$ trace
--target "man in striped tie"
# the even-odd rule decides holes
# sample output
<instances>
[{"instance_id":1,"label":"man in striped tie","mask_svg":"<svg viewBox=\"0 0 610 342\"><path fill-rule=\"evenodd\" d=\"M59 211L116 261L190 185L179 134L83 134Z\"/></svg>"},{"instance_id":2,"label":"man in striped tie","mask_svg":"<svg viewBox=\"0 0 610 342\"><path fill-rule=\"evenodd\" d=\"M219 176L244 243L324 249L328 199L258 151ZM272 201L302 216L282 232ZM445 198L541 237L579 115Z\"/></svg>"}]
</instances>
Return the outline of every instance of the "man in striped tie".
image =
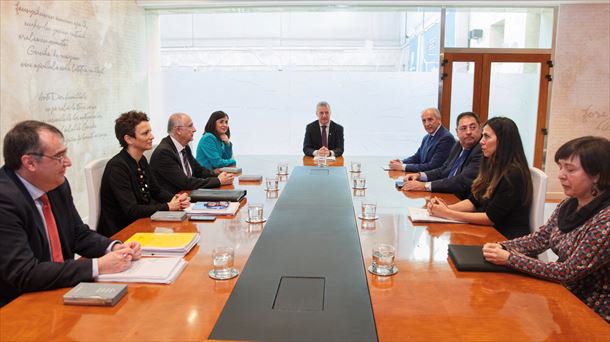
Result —
<instances>
[{"instance_id":1,"label":"man in striped tie","mask_svg":"<svg viewBox=\"0 0 610 342\"><path fill-rule=\"evenodd\" d=\"M132 262L141 256L139 243L123 244L105 237L91 230L82 221L74 205L69 184L65 177L66 169L71 166L62 134L56 127L42 122L30 120L19 123L8 132L4 139L3 153L5 164L0 170L0 264L0 306L4 305L23 293L72 286L84 281L93 281L99 274L120 272L128 269ZM74 261L75 252L85 257Z\"/></svg>"},{"instance_id":2,"label":"man in striped tie","mask_svg":"<svg viewBox=\"0 0 610 342\"><path fill-rule=\"evenodd\" d=\"M318 120L314 121L307 125L303 145L303 153L308 156L338 157L342 155L344 150L344 140L343 127L331 120L331 107L326 101L320 101L316 107L316 115Z\"/></svg>"}]
</instances>

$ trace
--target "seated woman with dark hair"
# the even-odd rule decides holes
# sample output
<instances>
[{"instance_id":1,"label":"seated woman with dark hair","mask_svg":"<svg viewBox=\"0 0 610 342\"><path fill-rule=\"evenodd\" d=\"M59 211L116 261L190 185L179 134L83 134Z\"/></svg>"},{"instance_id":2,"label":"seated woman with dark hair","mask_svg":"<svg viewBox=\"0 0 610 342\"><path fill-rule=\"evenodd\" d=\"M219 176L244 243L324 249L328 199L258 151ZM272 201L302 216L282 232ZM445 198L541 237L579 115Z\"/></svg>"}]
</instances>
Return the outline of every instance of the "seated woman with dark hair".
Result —
<instances>
[{"instance_id":1,"label":"seated woman with dark hair","mask_svg":"<svg viewBox=\"0 0 610 342\"><path fill-rule=\"evenodd\" d=\"M447 205L441 200L435 197L427 205L429 211L432 215L482 225L492 225L502 234L508 238L513 238L530 234L529 214L532 197L532 185L531 176L517 126L511 119L502 117L494 117L484 124L482 137L480 142L483 155L478 174L472 185L471 195L467 199L452 205Z\"/></svg>"},{"instance_id":2,"label":"seated woman with dark hair","mask_svg":"<svg viewBox=\"0 0 610 342\"><path fill-rule=\"evenodd\" d=\"M531 275L561 283L608 322L610 321L610 141L604 138L588 136L571 140L560 147L555 155L555 161L559 166L558 178L568 198L561 202L544 225L534 232L526 236L512 240L485 244L483 248L483 253L487 261L512 268ZM535 257L550 248L558 257L557 262L545 262Z\"/></svg>"},{"instance_id":3,"label":"seated woman with dark hair","mask_svg":"<svg viewBox=\"0 0 610 342\"><path fill-rule=\"evenodd\" d=\"M197 150L196 159L203 167L213 171L219 168L236 165L236 162L233 158L232 144L230 140L230 131L228 123L229 119L228 115L222 111L214 111L205 126L203 135L198 144Z\"/></svg>"},{"instance_id":4,"label":"seated woman with dark hair","mask_svg":"<svg viewBox=\"0 0 610 342\"><path fill-rule=\"evenodd\" d=\"M100 187L101 209L98 225L98 232L109 237L121 230L139 218L147 217L160 210L165 211L169 210L173 211L185 209L190 203L189 198L186 194L174 195L159 187L149 167L144 151L152 149L153 136L147 115L143 112L132 111L122 114L115 122L115 134L120 144L123 148L119 153L109 160L105 168Z\"/></svg>"}]
</instances>

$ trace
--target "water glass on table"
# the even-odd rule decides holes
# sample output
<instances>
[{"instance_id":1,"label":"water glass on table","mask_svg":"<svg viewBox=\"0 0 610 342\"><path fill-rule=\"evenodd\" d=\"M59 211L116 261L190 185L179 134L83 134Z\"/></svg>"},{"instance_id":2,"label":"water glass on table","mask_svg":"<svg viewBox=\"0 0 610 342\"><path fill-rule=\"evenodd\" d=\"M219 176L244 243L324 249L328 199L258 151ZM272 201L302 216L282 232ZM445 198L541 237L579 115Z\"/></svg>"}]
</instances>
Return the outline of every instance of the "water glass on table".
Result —
<instances>
[{"instance_id":1,"label":"water glass on table","mask_svg":"<svg viewBox=\"0 0 610 342\"><path fill-rule=\"evenodd\" d=\"M365 200L361 202L361 213L360 218L366 220L374 220L377 218L376 211L376 202L368 200Z\"/></svg>"},{"instance_id":2,"label":"water glass on table","mask_svg":"<svg viewBox=\"0 0 610 342\"><path fill-rule=\"evenodd\" d=\"M266 180L266 190L269 191L278 191L278 184L279 182L277 177L267 177Z\"/></svg>"},{"instance_id":3,"label":"water glass on table","mask_svg":"<svg viewBox=\"0 0 610 342\"><path fill-rule=\"evenodd\" d=\"M259 223L264 221L263 210L263 205L258 203L253 203L248 205L248 222L253 223Z\"/></svg>"},{"instance_id":4,"label":"water glass on table","mask_svg":"<svg viewBox=\"0 0 610 342\"><path fill-rule=\"evenodd\" d=\"M286 163L281 163L277 165L277 174L280 175L287 175L288 173L288 164Z\"/></svg>"},{"instance_id":5,"label":"water glass on table","mask_svg":"<svg viewBox=\"0 0 610 342\"><path fill-rule=\"evenodd\" d=\"M350 167L350 172L355 173L360 173L361 171L361 163L357 161L352 161Z\"/></svg>"},{"instance_id":6,"label":"water glass on table","mask_svg":"<svg viewBox=\"0 0 610 342\"><path fill-rule=\"evenodd\" d=\"M229 279L236 276L232 274L237 271L233 269L234 263L234 249L230 247L223 246L214 248L212 252L212 257L213 269L209 274L212 278L217 279Z\"/></svg>"},{"instance_id":7,"label":"water glass on table","mask_svg":"<svg viewBox=\"0 0 610 342\"><path fill-rule=\"evenodd\" d=\"M375 274L385 276L395 274L397 271L394 264L395 256L395 249L392 245L386 244L378 244L373 247L372 259L372 263L368 270Z\"/></svg>"}]
</instances>

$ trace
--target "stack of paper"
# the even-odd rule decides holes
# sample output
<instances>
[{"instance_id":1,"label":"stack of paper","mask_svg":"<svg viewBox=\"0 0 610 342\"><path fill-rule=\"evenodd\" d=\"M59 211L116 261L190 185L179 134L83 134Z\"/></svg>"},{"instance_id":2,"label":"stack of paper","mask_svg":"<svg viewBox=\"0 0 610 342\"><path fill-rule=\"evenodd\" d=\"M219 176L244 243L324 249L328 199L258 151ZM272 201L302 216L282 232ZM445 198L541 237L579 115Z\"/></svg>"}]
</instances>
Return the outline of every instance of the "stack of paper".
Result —
<instances>
[{"instance_id":1,"label":"stack of paper","mask_svg":"<svg viewBox=\"0 0 610 342\"><path fill-rule=\"evenodd\" d=\"M429 222L452 223L466 223L461 221L442 218L435 216L429 214L427 209L419 208L409 208L409 214L412 222Z\"/></svg>"},{"instance_id":2,"label":"stack of paper","mask_svg":"<svg viewBox=\"0 0 610 342\"><path fill-rule=\"evenodd\" d=\"M225 202L229 205L225 206L221 206L207 205L213 203L224 203L222 202L194 202L184 211L188 214L203 215L216 215L214 216L223 215L235 215L239 208L240 202Z\"/></svg>"},{"instance_id":3,"label":"stack of paper","mask_svg":"<svg viewBox=\"0 0 610 342\"><path fill-rule=\"evenodd\" d=\"M182 258L178 257L171 257L167 258L143 258L137 261L133 261L130 268L120 273L104 274L98 276L97 281L104 282L130 282L153 283L163 283L168 284L173 282L183 270L186 265L186 261Z\"/></svg>"},{"instance_id":4,"label":"stack of paper","mask_svg":"<svg viewBox=\"0 0 610 342\"><path fill-rule=\"evenodd\" d=\"M141 233L136 233L125 242L138 241L142 248L142 255L155 256L185 256L195 245L199 241L200 237L199 233L149 233L139 232Z\"/></svg>"},{"instance_id":5,"label":"stack of paper","mask_svg":"<svg viewBox=\"0 0 610 342\"><path fill-rule=\"evenodd\" d=\"M329 156L325 157L327 161L328 162L332 162L336 161L336 157L334 156ZM320 160L318 159L324 158L320 156L316 156L312 159L315 161Z\"/></svg>"}]
</instances>

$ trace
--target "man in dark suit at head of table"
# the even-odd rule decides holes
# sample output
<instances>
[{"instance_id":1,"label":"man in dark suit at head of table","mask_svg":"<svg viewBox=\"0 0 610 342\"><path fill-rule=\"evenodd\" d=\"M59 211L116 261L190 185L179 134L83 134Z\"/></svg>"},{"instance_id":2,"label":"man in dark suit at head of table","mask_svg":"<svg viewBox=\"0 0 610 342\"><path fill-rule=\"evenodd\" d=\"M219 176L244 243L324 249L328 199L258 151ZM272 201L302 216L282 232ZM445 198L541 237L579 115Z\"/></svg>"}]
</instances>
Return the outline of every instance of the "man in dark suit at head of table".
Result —
<instances>
[{"instance_id":1,"label":"man in dark suit at head of table","mask_svg":"<svg viewBox=\"0 0 610 342\"><path fill-rule=\"evenodd\" d=\"M161 140L160 144L156 148L151 157L150 166L159 185L170 193L176 193L185 190L192 190L202 188L212 188L233 183L233 175L222 171L218 176L212 171L205 168L199 164L193 155L189 144L193 139L196 129L190 116L185 113L176 113L169 116L167 130L169 135Z\"/></svg>"},{"instance_id":2,"label":"man in dark suit at head of table","mask_svg":"<svg viewBox=\"0 0 610 342\"><path fill-rule=\"evenodd\" d=\"M326 101L320 101L316 107L316 112L317 120L307 125L303 145L303 151L306 156L333 156L338 157L343 154L344 146L344 142L343 127L335 122L330 120L331 114L331 107Z\"/></svg>"},{"instance_id":3,"label":"man in dark suit at head of table","mask_svg":"<svg viewBox=\"0 0 610 342\"><path fill-rule=\"evenodd\" d=\"M0 264L0 307L25 292L45 290L72 286L84 281L92 281L100 274L121 272L130 267L131 261L139 259L141 255L139 242L125 244L111 240L91 230L82 221L74 205L69 184L65 177L66 169L71 166L62 134L56 127L46 123L30 120L19 123L7 133L4 139L3 153L5 164L0 170ZM85 257L74 261L75 252Z\"/></svg>"}]
</instances>

